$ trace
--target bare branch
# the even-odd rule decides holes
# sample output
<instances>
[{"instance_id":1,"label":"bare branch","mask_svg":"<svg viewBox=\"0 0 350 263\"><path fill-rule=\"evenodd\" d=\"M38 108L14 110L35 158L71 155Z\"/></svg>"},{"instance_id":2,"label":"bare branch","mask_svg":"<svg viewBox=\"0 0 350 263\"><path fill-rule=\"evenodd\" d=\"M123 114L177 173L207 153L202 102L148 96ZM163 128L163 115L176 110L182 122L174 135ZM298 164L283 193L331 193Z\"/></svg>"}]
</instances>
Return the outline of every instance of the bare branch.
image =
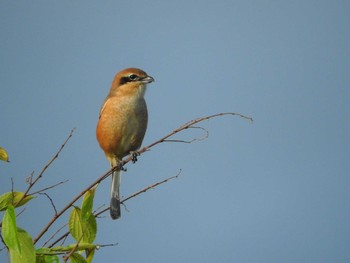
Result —
<instances>
[{"instance_id":1,"label":"bare branch","mask_svg":"<svg viewBox=\"0 0 350 263\"><path fill-rule=\"evenodd\" d=\"M12 176L11 179L11 187L12 197L14 201L14 195L13 197L14 193L14 182Z\"/></svg>"},{"instance_id":2,"label":"bare branch","mask_svg":"<svg viewBox=\"0 0 350 263\"><path fill-rule=\"evenodd\" d=\"M30 193L30 195L39 194L45 191L53 188L57 186L65 183L69 181L70 180L64 180L66 181L62 181L53 185L42 189L32 193Z\"/></svg>"},{"instance_id":3,"label":"bare branch","mask_svg":"<svg viewBox=\"0 0 350 263\"><path fill-rule=\"evenodd\" d=\"M68 225L68 223L65 224L56 231L43 245L44 248L56 235ZM69 233L70 232L67 232L67 236ZM49 246L50 249L52 246ZM62 240L64 238L63 236ZM56 241L59 242L59 240Z\"/></svg>"},{"instance_id":4,"label":"bare branch","mask_svg":"<svg viewBox=\"0 0 350 263\"><path fill-rule=\"evenodd\" d=\"M121 204L123 204L127 201L149 190L169 181L173 179L178 178L182 170L180 168L180 171L174 176L172 176L156 183L149 186L145 188L140 190L126 198L121 201ZM109 211L110 208L108 207L95 214L95 217L97 217L104 213L104 212Z\"/></svg>"},{"instance_id":5,"label":"bare branch","mask_svg":"<svg viewBox=\"0 0 350 263\"><path fill-rule=\"evenodd\" d=\"M83 234L78 241L73 249L72 249L64 256L63 257L64 262L67 262L70 256L76 251L77 251L78 248L81 241L83 237Z\"/></svg>"},{"instance_id":6,"label":"bare branch","mask_svg":"<svg viewBox=\"0 0 350 263\"><path fill-rule=\"evenodd\" d=\"M27 190L26 191L24 196L26 196L29 192L30 190L35 184L42 176L49 166L56 160L63 149L67 143L73 135L75 129L76 128L72 129L69 135L60 148L48 163L44 166L42 170L39 174L34 180L35 181L31 182Z\"/></svg>"},{"instance_id":7,"label":"bare branch","mask_svg":"<svg viewBox=\"0 0 350 263\"><path fill-rule=\"evenodd\" d=\"M197 141L201 141L207 139L209 136L209 132L205 128L197 126L191 126L193 127L189 127L190 130L190 128L193 129L200 129L204 131L205 133L206 134L202 137L198 138L194 138L190 140L183 140L171 139L167 139L162 142L172 142L181 143L185 143L189 144L194 142Z\"/></svg>"},{"instance_id":8,"label":"bare branch","mask_svg":"<svg viewBox=\"0 0 350 263\"><path fill-rule=\"evenodd\" d=\"M113 168L101 176L94 182L87 187L64 207L63 209L54 216L53 216L49 222L41 231L38 235L33 241L34 244L41 238L56 220L65 212L82 196L90 189L101 182L102 181L110 175L114 170L118 169L118 167L115 167Z\"/></svg>"},{"instance_id":9,"label":"bare branch","mask_svg":"<svg viewBox=\"0 0 350 263\"><path fill-rule=\"evenodd\" d=\"M97 214L99 211L100 210L105 209L103 208L107 205L103 204L101 205L94 210L93 213L93 214Z\"/></svg>"},{"instance_id":10,"label":"bare branch","mask_svg":"<svg viewBox=\"0 0 350 263\"><path fill-rule=\"evenodd\" d=\"M229 112L224 113L220 113L191 120L178 128L174 130L167 135L157 141L152 143L148 146L144 147L137 152L139 154L143 153L147 151L151 148L158 144L168 141L186 142L187 141L173 140L169 140L170 137L182 131L190 128L199 129L205 130L207 135L202 138L193 140L202 140L208 137L208 132L204 128L195 126L194 125L203 121L213 118L221 116L230 115L237 116L248 120L252 122L254 120L250 117L248 117L239 113ZM90 189L101 182L109 176L112 172L116 170L120 170L122 166L116 166L104 174L94 182L87 187L70 202L59 212L54 216L53 216L49 222L41 231L38 235L33 241L34 245L42 237L56 220L65 212L82 196ZM122 199L122 203L161 184L166 182L179 176L179 174L169 178L143 189L123 200ZM43 173L58 155L68 140L72 135L73 129L71 134L53 159L45 166L43 170L30 186L27 191L26 194L28 193L30 189L42 175ZM133 160L133 154L123 160L122 165L123 165ZM108 210L110 208L107 208L94 215L97 216ZM68 232L67 236L70 234ZM65 237L61 237L60 239Z\"/></svg>"},{"instance_id":11,"label":"bare branch","mask_svg":"<svg viewBox=\"0 0 350 263\"><path fill-rule=\"evenodd\" d=\"M239 113L229 112L225 112L227 113L220 113L194 119L184 124L167 135L160 139L155 142L154 142L149 145L144 147L138 151L139 155L147 151L151 148L158 144L165 142L170 137L182 131L187 129L197 127L192 125L194 125L203 121L222 116L230 115L237 116L250 121L253 122L252 118ZM123 164L125 164L132 160L132 156L130 156L123 160Z\"/></svg>"},{"instance_id":12,"label":"bare branch","mask_svg":"<svg viewBox=\"0 0 350 263\"><path fill-rule=\"evenodd\" d=\"M29 184L31 184L33 179L34 173L34 171L32 171L30 175L26 177L26 182Z\"/></svg>"},{"instance_id":13,"label":"bare branch","mask_svg":"<svg viewBox=\"0 0 350 263\"><path fill-rule=\"evenodd\" d=\"M70 232L68 231L66 232L60 237L47 247L50 248L52 248L54 246L59 242L62 240L63 240L62 244L63 244L65 239L69 236ZM49 239L46 243L45 241L45 244L49 242Z\"/></svg>"},{"instance_id":14,"label":"bare branch","mask_svg":"<svg viewBox=\"0 0 350 263\"><path fill-rule=\"evenodd\" d=\"M55 215L57 215L57 211L53 201L51 197L46 193L38 193L41 195L45 195L50 201L53 208L55 212Z\"/></svg>"},{"instance_id":15,"label":"bare branch","mask_svg":"<svg viewBox=\"0 0 350 263\"><path fill-rule=\"evenodd\" d=\"M127 201L145 192L162 184L168 182L168 181L173 179L178 178L181 173L182 170L180 169L177 175L166 178L166 179L149 186L135 193L121 201L122 204Z\"/></svg>"},{"instance_id":16,"label":"bare branch","mask_svg":"<svg viewBox=\"0 0 350 263\"><path fill-rule=\"evenodd\" d=\"M180 170L177 175L166 178L166 179L151 185L135 193L121 201L122 204L131 199L147 191L152 188L154 188L168 181L176 178L180 175L181 171L182 170ZM50 248L51 248L57 244L59 242L64 239L68 237L70 233L71 232L67 231L60 237L48 246ZM109 211L110 208L108 207L94 214L95 217L99 217L102 214L108 211ZM63 227L56 231L55 234L47 241L45 242L44 246L51 240L53 239L53 236L55 236Z\"/></svg>"},{"instance_id":17,"label":"bare branch","mask_svg":"<svg viewBox=\"0 0 350 263\"><path fill-rule=\"evenodd\" d=\"M99 245L98 248L107 247L112 246L116 246L119 244L117 243L113 243L111 244Z\"/></svg>"},{"instance_id":18,"label":"bare branch","mask_svg":"<svg viewBox=\"0 0 350 263\"><path fill-rule=\"evenodd\" d=\"M60 148L47 164L44 166L42 170L37 177L36 177L33 182L33 171L28 181L28 177L27 179L27 183L29 181L29 185L23 196L17 203L20 203L28 194L31 189L38 181L43 175L44 173L51 164L56 160L63 149L69 140L73 135L73 132L76 130L74 129L73 128L67 138L61 146Z\"/></svg>"}]
</instances>

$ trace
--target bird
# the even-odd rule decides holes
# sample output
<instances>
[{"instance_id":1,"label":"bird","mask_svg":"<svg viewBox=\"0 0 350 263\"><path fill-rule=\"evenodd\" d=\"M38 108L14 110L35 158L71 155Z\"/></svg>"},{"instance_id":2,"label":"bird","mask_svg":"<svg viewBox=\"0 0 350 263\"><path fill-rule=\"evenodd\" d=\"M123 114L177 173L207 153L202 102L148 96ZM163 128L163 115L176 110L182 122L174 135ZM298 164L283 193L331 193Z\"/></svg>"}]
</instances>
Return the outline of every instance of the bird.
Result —
<instances>
[{"instance_id":1,"label":"bird","mask_svg":"<svg viewBox=\"0 0 350 263\"><path fill-rule=\"evenodd\" d=\"M120 218L121 214L120 203L120 181L121 177L120 173L122 169L122 159L131 153L136 161L137 151L141 145L147 128L148 120L148 114L146 102L144 98L147 84L154 82L154 78L150 76L144 71L138 68L126 68L116 74L110 88L109 92L100 109L96 130L96 134L97 140L112 168L118 166L118 168L112 174L110 209L110 217L114 220Z\"/></svg>"}]
</instances>

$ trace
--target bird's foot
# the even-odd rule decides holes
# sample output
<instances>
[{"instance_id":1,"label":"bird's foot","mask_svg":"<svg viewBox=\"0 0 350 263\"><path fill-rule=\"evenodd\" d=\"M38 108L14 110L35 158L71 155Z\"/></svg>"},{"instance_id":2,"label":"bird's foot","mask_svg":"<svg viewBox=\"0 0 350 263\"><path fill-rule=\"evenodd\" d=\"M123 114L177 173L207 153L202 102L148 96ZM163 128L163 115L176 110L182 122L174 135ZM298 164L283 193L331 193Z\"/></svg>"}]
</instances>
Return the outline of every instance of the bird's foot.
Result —
<instances>
[{"instance_id":1,"label":"bird's foot","mask_svg":"<svg viewBox=\"0 0 350 263\"><path fill-rule=\"evenodd\" d=\"M130 153L132 157L131 161L134 163L136 163L138 159L136 158L141 155L140 154L138 151L131 151Z\"/></svg>"},{"instance_id":2,"label":"bird's foot","mask_svg":"<svg viewBox=\"0 0 350 263\"><path fill-rule=\"evenodd\" d=\"M124 165L125 163L123 161L119 161L121 162L118 162L117 166L119 171L123 171L126 172L127 170L126 166L125 168Z\"/></svg>"}]
</instances>

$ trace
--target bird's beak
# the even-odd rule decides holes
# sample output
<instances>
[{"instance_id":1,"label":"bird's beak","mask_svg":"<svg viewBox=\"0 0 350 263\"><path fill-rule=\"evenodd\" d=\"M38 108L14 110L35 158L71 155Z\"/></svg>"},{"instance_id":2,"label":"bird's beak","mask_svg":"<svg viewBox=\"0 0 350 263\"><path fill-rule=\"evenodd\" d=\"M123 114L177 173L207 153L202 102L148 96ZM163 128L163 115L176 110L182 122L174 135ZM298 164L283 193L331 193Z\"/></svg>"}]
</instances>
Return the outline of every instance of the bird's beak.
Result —
<instances>
[{"instance_id":1,"label":"bird's beak","mask_svg":"<svg viewBox=\"0 0 350 263\"><path fill-rule=\"evenodd\" d=\"M147 76L143 78L142 77L141 82L145 83L149 83L154 82L154 78L150 76Z\"/></svg>"}]
</instances>

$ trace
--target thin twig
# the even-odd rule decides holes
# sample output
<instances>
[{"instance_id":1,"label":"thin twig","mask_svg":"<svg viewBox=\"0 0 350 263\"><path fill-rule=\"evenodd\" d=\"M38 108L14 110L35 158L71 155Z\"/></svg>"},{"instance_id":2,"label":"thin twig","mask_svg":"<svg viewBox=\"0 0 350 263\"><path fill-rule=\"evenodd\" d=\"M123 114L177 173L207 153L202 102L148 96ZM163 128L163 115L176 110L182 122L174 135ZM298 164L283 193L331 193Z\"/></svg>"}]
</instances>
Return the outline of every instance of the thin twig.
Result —
<instances>
[{"instance_id":1,"label":"thin twig","mask_svg":"<svg viewBox=\"0 0 350 263\"><path fill-rule=\"evenodd\" d=\"M47 247L46 246L58 233L68 225L68 223L65 224L56 231L43 245L43 247ZM51 246L48 247L51 248Z\"/></svg>"},{"instance_id":2,"label":"thin twig","mask_svg":"<svg viewBox=\"0 0 350 263\"><path fill-rule=\"evenodd\" d=\"M30 195L39 194L45 191L53 188L57 186L65 183L69 181L70 180L65 180L50 186L37 191L36 192L30 193Z\"/></svg>"},{"instance_id":3,"label":"thin twig","mask_svg":"<svg viewBox=\"0 0 350 263\"><path fill-rule=\"evenodd\" d=\"M69 135L60 148L48 163L44 166L42 170L39 174L30 185L26 191L24 196L26 196L29 192L30 190L35 184L42 176L49 166L56 160L63 149L67 143L73 135L75 129L76 128L72 129Z\"/></svg>"},{"instance_id":4,"label":"thin twig","mask_svg":"<svg viewBox=\"0 0 350 263\"><path fill-rule=\"evenodd\" d=\"M13 196L12 197L14 200L14 182L12 176L11 179L11 191Z\"/></svg>"},{"instance_id":5,"label":"thin twig","mask_svg":"<svg viewBox=\"0 0 350 263\"><path fill-rule=\"evenodd\" d=\"M51 197L46 193L39 193L40 195L44 195L49 199L52 206L55 212L55 215L57 215L57 210Z\"/></svg>"},{"instance_id":6,"label":"thin twig","mask_svg":"<svg viewBox=\"0 0 350 263\"><path fill-rule=\"evenodd\" d=\"M64 239L68 237L70 233L71 232L67 231L59 237L59 238L49 245L48 244L48 248L52 248L53 247L59 242ZM104 211L96 212L101 209L102 209L103 206L106 206L104 205L101 206L99 207L92 213L95 214L95 217L97 217L96 214L98 213L99 214L104 212L110 209L109 208L109 207L103 210ZM45 247L48 242L53 239L53 238L60 230L64 228L67 224L66 225L62 227L51 236L50 239L45 242L44 247ZM64 242L63 240L62 244L62 246Z\"/></svg>"},{"instance_id":7,"label":"thin twig","mask_svg":"<svg viewBox=\"0 0 350 263\"><path fill-rule=\"evenodd\" d=\"M31 175L30 183L22 198L16 203L20 203L28 194L31 189L38 181L42 177L44 173L51 164L56 160L63 149L67 143L73 135L73 133L75 130L75 128L71 130L71 131L67 138L56 153L43 168L39 174L34 180L33 182L32 177Z\"/></svg>"},{"instance_id":8,"label":"thin twig","mask_svg":"<svg viewBox=\"0 0 350 263\"><path fill-rule=\"evenodd\" d=\"M137 192L128 197L121 201L121 203L123 203L143 193L164 183L168 182L168 181L173 179L178 178L182 170L180 168L180 170L177 175L173 176L170 177L166 179L156 183L141 190L140 190Z\"/></svg>"},{"instance_id":9,"label":"thin twig","mask_svg":"<svg viewBox=\"0 0 350 263\"><path fill-rule=\"evenodd\" d=\"M109 176L112 172L118 168L119 167L115 167L113 168L101 176L87 187L64 207L63 209L54 216L53 216L49 222L41 231L38 235L33 241L34 244L41 238L56 220L66 211L82 196L90 189L101 182L102 181Z\"/></svg>"},{"instance_id":10,"label":"thin twig","mask_svg":"<svg viewBox=\"0 0 350 263\"><path fill-rule=\"evenodd\" d=\"M98 210L105 209L103 208L107 205L103 204L101 205L94 210L93 213L94 214L98 213L100 211Z\"/></svg>"},{"instance_id":11,"label":"thin twig","mask_svg":"<svg viewBox=\"0 0 350 263\"><path fill-rule=\"evenodd\" d=\"M23 212L27 209L25 207L15 216L18 217L23 213L25 213Z\"/></svg>"},{"instance_id":12,"label":"thin twig","mask_svg":"<svg viewBox=\"0 0 350 263\"><path fill-rule=\"evenodd\" d=\"M174 130L170 133L162 138L139 150L138 149L138 154L144 153L156 145L166 141L170 137L186 129L193 128L199 128L194 125L205 120L208 120L216 117L228 115L232 115L240 117L248 120L252 122L254 120L250 117L248 117L239 113L229 112L224 113L220 113L191 120L178 128ZM87 187L70 202L59 212L57 213L41 231L38 235L33 241L34 245L42 237L56 220L66 211L82 196L90 189L108 177L113 171L122 169L119 167L115 167L103 175L94 182ZM179 175L172 177L144 189L125 199L120 203L122 203L150 189L155 187L160 184L164 183L169 180L177 177ZM132 155L123 160L122 165L123 165L133 160L133 156ZM110 208L108 208L104 210L95 215L97 216L104 212Z\"/></svg>"},{"instance_id":13,"label":"thin twig","mask_svg":"<svg viewBox=\"0 0 350 263\"><path fill-rule=\"evenodd\" d=\"M34 175L34 171L32 171L30 175L26 177L26 181L29 185L30 183L31 185L32 181Z\"/></svg>"},{"instance_id":14,"label":"thin twig","mask_svg":"<svg viewBox=\"0 0 350 263\"><path fill-rule=\"evenodd\" d=\"M98 249L103 247L116 246L119 244L117 243L112 243L112 244L98 245L98 248L96 246L96 249Z\"/></svg>"},{"instance_id":15,"label":"thin twig","mask_svg":"<svg viewBox=\"0 0 350 263\"><path fill-rule=\"evenodd\" d=\"M68 230L67 232L66 232L60 237L47 247L50 248L54 247L58 242L59 242L64 239L68 237L70 233ZM63 246L63 243L62 244Z\"/></svg>"},{"instance_id":16,"label":"thin twig","mask_svg":"<svg viewBox=\"0 0 350 263\"><path fill-rule=\"evenodd\" d=\"M169 181L173 179L178 178L182 170L180 168L180 171L174 176L169 177L163 180L149 186L143 189L142 189L131 195L121 201L121 204L123 204L127 201L149 190ZM109 211L110 208L108 207L95 214L95 217L97 217L104 213L104 212Z\"/></svg>"},{"instance_id":17,"label":"thin twig","mask_svg":"<svg viewBox=\"0 0 350 263\"><path fill-rule=\"evenodd\" d=\"M76 251L79 246L80 243L84 235L82 234L80 238L74 247L74 248L69 251L70 252L66 254L63 258L64 262L67 262L71 255Z\"/></svg>"},{"instance_id":18,"label":"thin twig","mask_svg":"<svg viewBox=\"0 0 350 263\"><path fill-rule=\"evenodd\" d=\"M167 139L162 142L170 142L181 143L185 143L189 144L194 142L195 141L201 141L207 139L209 136L209 132L205 128L197 126L193 126L188 128L195 129L200 129L204 131L205 133L206 134L202 137L198 138L194 138L190 140L186 140L172 139Z\"/></svg>"},{"instance_id":19,"label":"thin twig","mask_svg":"<svg viewBox=\"0 0 350 263\"><path fill-rule=\"evenodd\" d=\"M167 135L160 139L138 150L138 153L141 154L147 151L151 148L158 144L159 144L165 141L170 137L186 129L193 128L195 124L207 120L217 117L229 115L237 116L250 121L253 122L253 118L244 115L239 113L229 112L225 112L227 113L220 113L194 119L184 124ZM124 161L123 159L123 164L125 164L132 160L132 156L127 157Z\"/></svg>"}]
</instances>

